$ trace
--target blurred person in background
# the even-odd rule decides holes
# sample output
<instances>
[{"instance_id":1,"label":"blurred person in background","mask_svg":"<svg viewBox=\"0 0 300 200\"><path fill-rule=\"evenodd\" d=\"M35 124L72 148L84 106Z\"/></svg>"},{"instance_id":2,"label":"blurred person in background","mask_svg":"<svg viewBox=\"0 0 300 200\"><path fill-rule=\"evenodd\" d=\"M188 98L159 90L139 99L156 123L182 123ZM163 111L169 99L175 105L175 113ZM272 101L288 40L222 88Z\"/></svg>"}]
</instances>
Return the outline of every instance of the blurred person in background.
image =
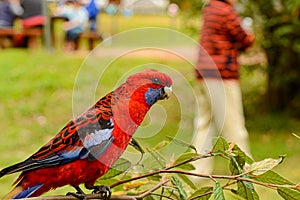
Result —
<instances>
[{"instance_id":1,"label":"blurred person in background","mask_svg":"<svg viewBox=\"0 0 300 200\"><path fill-rule=\"evenodd\" d=\"M21 17L21 25L24 31L35 33L40 32L42 35L42 30L43 26L46 22L46 17L43 15L42 10L42 1L38 0L9 0L13 11L20 19ZM28 45L29 37L20 33L21 34L16 34L14 38L15 46L18 47L28 47Z\"/></svg>"},{"instance_id":2,"label":"blurred person in background","mask_svg":"<svg viewBox=\"0 0 300 200\"><path fill-rule=\"evenodd\" d=\"M59 6L55 12L55 15L65 17L67 18L67 20L64 24L64 28L66 32L65 41L66 39L65 50L68 51L73 51L76 47L76 40L77 42L79 36L86 28L88 23L89 15L86 9L83 5L83 3L79 0L66 0L66 4Z\"/></svg>"},{"instance_id":3,"label":"blurred person in background","mask_svg":"<svg viewBox=\"0 0 300 200\"><path fill-rule=\"evenodd\" d=\"M20 3L19 0L0 0L0 28L13 28L16 15L20 15L23 13L23 9L20 7Z\"/></svg>"},{"instance_id":4,"label":"blurred person in background","mask_svg":"<svg viewBox=\"0 0 300 200\"><path fill-rule=\"evenodd\" d=\"M89 16L89 28L91 32L93 32L97 33L98 31L98 16L100 13L100 0L84 0L84 4L88 12Z\"/></svg>"},{"instance_id":5,"label":"blurred person in background","mask_svg":"<svg viewBox=\"0 0 300 200\"><path fill-rule=\"evenodd\" d=\"M212 148L212 138L221 133L227 141L236 143L247 155L251 156L248 138L248 133L245 127L245 123L239 79L240 77L239 65L237 59L238 55L252 45L254 38L252 32L243 28L241 24L242 21L232 7L236 4L236 0L210 0L207 5L203 8L203 23L201 31L200 45L200 49L196 66L196 76L199 82L197 90L198 94L198 112L195 121L195 134L194 145L199 149L200 153L204 153L209 152ZM198 160L194 163L196 168L194 173L200 173L211 174L213 169L213 162L212 158ZM197 181L200 179L192 179Z\"/></svg>"},{"instance_id":6,"label":"blurred person in background","mask_svg":"<svg viewBox=\"0 0 300 200\"><path fill-rule=\"evenodd\" d=\"M46 19L42 11L42 1L38 0L22 0L21 2L20 0L20 5L23 10L23 12L20 16L22 20L22 24L23 28L42 28L45 23L46 23Z\"/></svg>"},{"instance_id":7,"label":"blurred person in background","mask_svg":"<svg viewBox=\"0 0 300 200\"><path fill-rule=\"evenodd\" d=\"M19 0L0 0L0 30L1 28L3 32L4 30L4 29L10 32L13 31L15 18L16 18L16 15L21 15L23 11L24 10L20 7L20 3ZM13 36L8 36L4 38L6 39L1 39L0 44L1 47L13 46Z\"/></svg>"}]
</instances>

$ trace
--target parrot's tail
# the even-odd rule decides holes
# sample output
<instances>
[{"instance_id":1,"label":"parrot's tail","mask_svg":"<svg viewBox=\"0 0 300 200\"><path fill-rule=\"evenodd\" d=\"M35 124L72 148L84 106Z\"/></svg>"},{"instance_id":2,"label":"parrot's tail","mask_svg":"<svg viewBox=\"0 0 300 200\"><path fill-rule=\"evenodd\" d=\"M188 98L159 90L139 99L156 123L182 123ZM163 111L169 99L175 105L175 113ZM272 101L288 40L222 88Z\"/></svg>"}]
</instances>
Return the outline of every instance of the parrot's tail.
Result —
<instances>
[{"instance_id":1,"label":"parrot's tail","mask_svg":"<svg viewBox=\"0 0 300 200\"><path fill-rule=\"evenodd\" d=\"M36 191L42 187L42 184L40 184L38 185L24 189L20 186L15 187L14 189L3 198L3 200L15 199L19 199L31 197L31 195L33 195Z\"/></svg>"},{"instance_id":2,"label":"parrot's tail","mask_svg":"<svg viewBox=\"0 0 300 200\"><path fill-rule=\"evenodd\" d=\"M6 175L22 171L27 171L38 168L38 166L37 168L35 162L32 161L32 159L28 159L24 161L13 165L5 168L0 171L0 178L5 175Z\"/></svg>"},{"instance_id":3,"label":"parrot's tail","mask_svg":"<svg viewBox=\"0 0 300 200\"><path fill-rule=\"evenodd\" d=\"M17 195L23 191L22 187L18 186L19 187L16 187L3 198L2 200L7 200L12 199Z\"/></svg>"},{"instance_id":4,"label":"parrot's tail","mask_svg":"<svg viewBox=\"0 0 300 200\"><path fill-rule=\"evenodd\" d=\"M14 165L13 165L9 167L5 168L0 171L0 178L5 175L14 173L19 171L21 171L17 169L21 168L18 166L23 163L19 163Z\"/></svg>"},{"instance_id":5,"label":"parrot's tail","mask_svg":"<svg viewBox=\"0 0 300 200\"><path fill-rule=\"evenodd\" d=\"M0 178L5 175L5 172L1 171L0 172Z\"/></svg>"}]
</instances>

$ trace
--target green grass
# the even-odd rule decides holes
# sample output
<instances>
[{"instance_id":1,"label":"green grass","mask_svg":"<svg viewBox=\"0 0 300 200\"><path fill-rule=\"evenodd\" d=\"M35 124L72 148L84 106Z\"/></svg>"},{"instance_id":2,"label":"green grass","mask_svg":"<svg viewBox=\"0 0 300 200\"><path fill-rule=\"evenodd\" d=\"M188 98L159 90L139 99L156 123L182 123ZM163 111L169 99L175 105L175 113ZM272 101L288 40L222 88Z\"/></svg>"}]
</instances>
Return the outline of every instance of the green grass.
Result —
<instances>
[{"instance_id":1,"label":"green grass","mask_svg":"<svg viewBox=\"0 0 300 200\"><path fill-rule=\"evenodd\" d=\"M176 18L174 22L169 18L164 16L160 16L152 15L153 16L145 15L135 15L131 17L127 18L123 17L122 15L118 15L112 16L102 13L99 18L99 28L101 32L108 33L113 33L113 34L131 29L137 28L150 27L157 27L166 28L177 29L177 30L182 27L178 18Z\"/></svg>"},{"instance_id":2,"label":"green grass","mask_svg":"<svg viewBox=\"0 0 300 200\"><path fill-rule=\"evenodd\" d=\"M71 95L73 81L80 63L82 59L78 59L75 57L66 57L38 52L31 52L24 50L6 50L1 52L0 58L1 89L0 87L1 100L0 105L1 109L0 118L1 116L2 135L0 148L1 156L1 168L7 165L23 160L31 154L51 137L71 116ZM12 182L12 177L8 177L9 182L5 182L6 178L1 179L1 197L9 189Z\"/></svg>"},{"instance_id":3,"label":"green grass","mask_svg":"<svg viewBox=\"0 0 300 200\"><path fill-rule=\"evenodd\" d=\"M103 66L100 59L91 60L86 58L86 53L65 54L59 50L50 53L46 53L40 50L33 51L13 49L0 50L0 124L2 131L0 143L0 169L25 159L37 150L59 131L73 116L72 106L73 102L72 95L75 82L80 71L91 64L91 68L87 68L89 73L81 75L82 84L88 83L89 80L100 77L95 87L90 90L83 91L82 98L92 95L94 101L118 85L123 76L146 67L157 67L164 71L170 72L175 78L174 90L179 95L161 103L165 108L167 118L166 125L159 134L141 140L143 144L151 146L155 145L167 135L174 135L179 129L178 123L183 117L185 121L181 128L188 135L192 132L193 118L193 108L189 93L178 93L189 89L184 84L195 84L192 66L182 59L171 59L167 57L129 57L125 56L115 60L108 66ZM250 141L253 155L255 160L259 160L269 157L275 158L279 155L287 154L284 163L274 169L292 181L299 182L300 172L297 165L300 161L299 153L300 149L300 141L290 133L300 133L300 119L295 119L284 113L265 113L262 108L260 96L265 89L264 74L261 70L243 71L242 84L244 95L247 128L250 135ZM120 18L118 30L127 30L132 27L157 26L158 19L164 28L169 26L169 19L153 16L149 19L141 16L131 19ZM12 189L11 185L19 174L15 174L0 178L0 197ZM261 199L278 199L277 194L259 187ZM215 173L221 174L227 172L227 167L223 166L224 162L217 160ZM72 189L65 187L48 193L48 195L55 194L64 194ZM109 16L104 16L103 25L109 32ZM187 95L183 104L177 99L182 94ZM107 67L102 76L98 73L102 67ZM137 136L142 139L144 132L138 132ZM145 127L150 121L149 115L145 120ZM92 105L91 100L86 105ZM163 114L158 110L158 114ZM154 111L154 116L158 115Z\"/></svg>"}]
</instances>

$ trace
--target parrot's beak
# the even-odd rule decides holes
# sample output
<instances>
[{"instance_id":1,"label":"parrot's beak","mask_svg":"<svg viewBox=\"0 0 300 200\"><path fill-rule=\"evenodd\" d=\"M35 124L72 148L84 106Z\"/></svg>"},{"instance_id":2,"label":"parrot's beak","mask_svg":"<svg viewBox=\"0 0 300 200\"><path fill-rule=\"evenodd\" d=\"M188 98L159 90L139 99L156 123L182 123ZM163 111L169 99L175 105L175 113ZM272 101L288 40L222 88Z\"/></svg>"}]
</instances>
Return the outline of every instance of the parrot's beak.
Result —
<instances>
[{"instance_id":1,"label":"parrot's beak","mask_svg":"<svg viewBox=\"0 0 300 200\"><path fill-rule=\"evenodd\" d=\"M162 87L162 94L159 99L161 100L164 99L168 99L172 93L172 86L168 87L166 85L163 89Z\"/></svg>"}]
</instances>

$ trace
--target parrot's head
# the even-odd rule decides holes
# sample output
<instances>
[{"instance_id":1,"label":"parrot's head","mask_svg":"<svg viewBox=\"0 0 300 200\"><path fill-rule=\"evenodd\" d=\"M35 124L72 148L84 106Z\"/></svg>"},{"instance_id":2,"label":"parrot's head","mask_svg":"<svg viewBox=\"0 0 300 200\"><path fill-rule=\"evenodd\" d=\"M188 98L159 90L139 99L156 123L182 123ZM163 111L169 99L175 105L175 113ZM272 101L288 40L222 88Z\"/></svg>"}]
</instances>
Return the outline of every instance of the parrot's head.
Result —
<instances>
[{"instance_id":1,"label":"parrot's head","mask_svg":"<svg viewBox=\"0 0 300 200\"><path fill-rule=\"evenodd\" d=\"M165 99L168 98L172 91L172 79L166 74L153 69L147 69L142 72L129 76L126 81L126 84L130 86L133 90L133 95L130 97L135 100L144 101L148 106L152 106L153 104L159 100Z\"/></svg>"},{"instance_id":2,"label":"parrot's head","mask_svg":"<svg viewBox=\"0 0 300 200\"><path fill-rule=\"evenodd\" d=\"M125 83L121 85L113 92L112 105L112 109L114 117L115 123L120 128L128 135L132 135L140 124L141 124L146 114L153 104L160 100L168 98L172 91L172 79L167 74L151 69L147 69L142 72L131 75L126 79Z\"/></svg>"}]
</instances>

